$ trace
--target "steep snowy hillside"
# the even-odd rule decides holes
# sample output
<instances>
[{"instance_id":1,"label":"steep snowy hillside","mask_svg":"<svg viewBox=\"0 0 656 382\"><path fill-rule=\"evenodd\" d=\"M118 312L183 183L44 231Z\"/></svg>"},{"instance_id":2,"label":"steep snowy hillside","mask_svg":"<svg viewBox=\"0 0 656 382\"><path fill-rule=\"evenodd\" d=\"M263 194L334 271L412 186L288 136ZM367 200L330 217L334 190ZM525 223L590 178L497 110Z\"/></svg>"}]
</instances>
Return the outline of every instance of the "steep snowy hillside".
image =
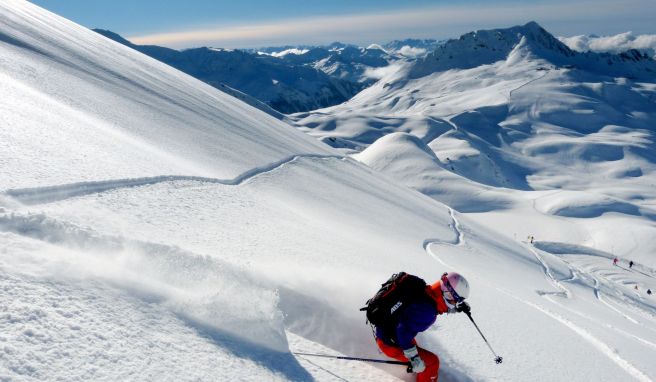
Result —
<instances>
[{"instance_id":1,"label":"steep snowy hillside","mask_svg":"<svg viewBox=\"0 0 656 382\"><path fill-rule=\"evenodd\" d=\"M314 141L271 116L178 71L24 1L7 0L0 3L0 119L0 320L0 379L23 381L59 380L258 381L410 380L403 367L374 368L369 364L295 355L291 351L380 358L359 308L391 273L404 269L432 281L444 271L457 269L470 279L472 314L505 362L498 366L470 322L460 314L440 318L438 326L418 337L422 345L441 355L441 381L471 381L654 380L653 352L656 345L654 302L639 293L656 278L650 267L639 263L631 269L611 266L606 251L556 240L538 240L532 245L499 235L468 217ZM412 152L415 159L437 174L445 162L419 139L396 134L363 160L384 163L388 149ZM568 208L568 196L546 191L536 209L561 216L595 214L589 209ZM591 202L625 208L611 199L575 197L578 207ZM583 240L587 232L572 226L569 238Z\"/></svg>"},{"instance_id":2,"label":"steep snowy hillside","mask_svg":"<svg viewBox=\"0 0 656 382\"><path fill-rule=\"evenodd\" d=\"M179 51L157 46L142 46L133 44L115 33L103 30L96 30L96 32L141 52L182 71L221 90L228 86L249 95L282 113L305 111L337 104L346 101L361 89L360 85L332 77L317 69L301 65L295 65L277 57L263 56L240 50L217 49L204 47Z\"/></svg>"}]
</instances>

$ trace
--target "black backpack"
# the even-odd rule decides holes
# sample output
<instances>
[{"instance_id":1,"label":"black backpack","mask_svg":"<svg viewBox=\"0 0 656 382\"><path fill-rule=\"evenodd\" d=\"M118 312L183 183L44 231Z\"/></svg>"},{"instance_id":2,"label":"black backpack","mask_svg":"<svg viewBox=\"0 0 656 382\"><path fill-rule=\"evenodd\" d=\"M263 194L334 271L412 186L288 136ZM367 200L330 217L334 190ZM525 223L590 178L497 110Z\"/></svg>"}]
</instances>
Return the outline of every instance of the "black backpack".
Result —
<instances>
[{"instance_id":1,"label":"black backpack","mask_svg":"<svg viewBox=\"0 0 656 382\"><path fill-rule=\"evenodd\" d=\"M416 276L408 274L403 271L394 275L382 285L378 292L370 299L366 302L366 306L359 310L366 311L367 321L377 327L384 327L395 324L398 320L399 313L410 303L425 300L431 300L430 296L426 293L426 282L422 279Z\"/></svg>"}]
</instances>

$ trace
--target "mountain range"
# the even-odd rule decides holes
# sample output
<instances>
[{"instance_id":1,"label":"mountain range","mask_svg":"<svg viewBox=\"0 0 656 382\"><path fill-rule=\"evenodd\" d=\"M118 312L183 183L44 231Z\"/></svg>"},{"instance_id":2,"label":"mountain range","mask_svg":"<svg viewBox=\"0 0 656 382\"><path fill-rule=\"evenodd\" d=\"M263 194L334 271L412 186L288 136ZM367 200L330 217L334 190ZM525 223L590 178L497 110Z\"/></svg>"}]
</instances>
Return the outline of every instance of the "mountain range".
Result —
<instances>
[{"instance_id":1,"label":"mountain range","mask_svg":"<svg viewBox=\"0 0 656 382\"><path fill-rule=\"evenodd\" d=\"M217 88L228 86L261 101L279 112L286 113L311 110L341 103L349 99L358 92L375 81L365 75L368 69L388 66L392 60L400 58L389 54L381 48L363 48L337 43L327 47L297 48L262 49L257 51L220 49L207 47L188 49L180 51L158 46L144 46L136 45L117 34L107 30L95 29L96 32L174 67ZM303 54L296 53L303 50Z\"/></svg>"},{"instance_id":2,"label":"mountain range","mask_svg":"<svg viewBox=\"0 0 656 382\"><path fill-rule=\"evenodd\" d=\"M588 169L598 168L599 173L589 172L572 177L560 176L557 185L576 187L598 185L604 164L610 161L623 164L623 174L651 174L653 158L654 80L656 61L635 51L618 54L580 53L572 51L534 22L523 26L506 29L473 32L445 43L432 53L388 75L344 104L325 109L292 115L298 126L335 147L360 152L384 135L394 132L409 132L421 138L442 160L449 163L446 169L457 168L460 175L483 184L527 190L555 187L555 183L539 181L555 178L538 176L539 172L573 171L569 159L581 160ZM623 146L637 135L646 137L633 145ZM635 162L636 156L644 161L642 166Z\"/></svg>"}]
</instances>

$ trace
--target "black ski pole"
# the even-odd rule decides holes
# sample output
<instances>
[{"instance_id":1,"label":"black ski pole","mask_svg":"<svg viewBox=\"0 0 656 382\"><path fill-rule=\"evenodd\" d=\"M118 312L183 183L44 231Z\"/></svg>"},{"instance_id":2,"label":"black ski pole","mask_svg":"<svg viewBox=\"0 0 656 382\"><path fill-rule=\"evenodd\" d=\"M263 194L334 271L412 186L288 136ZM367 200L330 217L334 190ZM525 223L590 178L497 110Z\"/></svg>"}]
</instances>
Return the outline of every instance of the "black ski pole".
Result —
<instances>
[{"instance_id":1,"label":"black ski pole","mask_svg":"<svg viewBox=\"0 0 656 382\"><path fill-rule=\"evenodd\" d=\"M292 354L304 356L308 356L328 358L346 360L368 362L391 364L399 365L410 366L410 362L396 361L385 360L377 359L361 358L344 356L337 356L322 354L318 354L298 352L293 352Z\"/></svg>"},{"instance_id":2,"label":"black ski pole","mask_svg":"<svg viewBox=\"0 0 656 382\"><path fill-rule=\"evenodd\" d=\"M468 317L484 340L488 347L494 355L495 357L495 362L498 364L502 363L503 359L502 357L497 355L495 351L492 348L488 341L483 334L473 319L470 312L466 312L466 313Z\"/></svg>"}]
</instances>

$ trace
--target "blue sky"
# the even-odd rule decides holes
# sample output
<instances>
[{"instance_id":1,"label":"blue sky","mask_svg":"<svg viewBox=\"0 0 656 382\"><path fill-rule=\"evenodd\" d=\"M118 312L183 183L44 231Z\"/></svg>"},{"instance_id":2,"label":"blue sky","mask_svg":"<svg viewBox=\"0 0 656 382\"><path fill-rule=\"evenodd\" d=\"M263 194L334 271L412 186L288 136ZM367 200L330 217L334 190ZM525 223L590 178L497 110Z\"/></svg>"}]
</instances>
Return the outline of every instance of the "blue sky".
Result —
<instances>
[{"instance_id":1,"label":"blue sky","mask_svg":"<svg viewBox=\"0 0 656 382\"><path fill-rule=\"evenodd\" d=\"M405 38L450 38L475 29L507 27L535 20L555 35L568 36L583 34L609 35L629 31L639 34L656 34L656 0L579 0L524 1L508 0L501 1L379 0L328 0L324 1L302 0L235 0L231 1L193 0L180 1L162 0L31 0L36 4L85 26L112 30L138 43L146 43L181 48L206 45L231 48L291 44L318 44L339 41L361 44L376 43Z\"/></svg>"}]
</instances>

